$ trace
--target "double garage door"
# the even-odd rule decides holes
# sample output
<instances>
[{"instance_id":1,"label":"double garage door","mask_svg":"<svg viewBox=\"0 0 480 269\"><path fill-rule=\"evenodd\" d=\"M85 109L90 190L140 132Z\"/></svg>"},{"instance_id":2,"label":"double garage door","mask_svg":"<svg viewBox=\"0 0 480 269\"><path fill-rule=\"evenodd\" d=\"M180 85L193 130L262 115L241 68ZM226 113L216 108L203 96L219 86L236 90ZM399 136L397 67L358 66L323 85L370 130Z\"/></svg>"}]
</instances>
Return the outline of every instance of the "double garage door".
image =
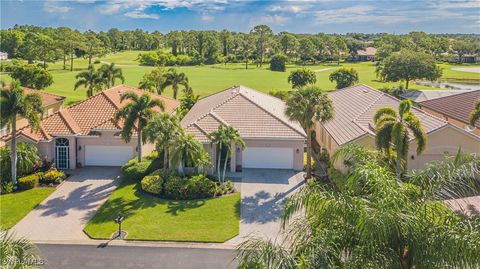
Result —
<instances>
[{"instance_id":1,"label":"double garage door","mask_svg":"<svg viewBox=\"0 0 480 269\"><path fill-rule=\"evenodd\" d=\"M134 157L133 148L130 146L88 146L88 144L85 148L85 166L122 166L127 162Z\"/></svg>"},{"instance_id":2,"label":"double garage door","mask_svg":"<svg viewBox=\"0 0 480 269\"><path fill-rule=\"evenodd\" d=\"M247 147L242 153L242 168L258 168L281 169L293 169L294 158L293 148L269 147Z\"/></svg>"}]
</instances>

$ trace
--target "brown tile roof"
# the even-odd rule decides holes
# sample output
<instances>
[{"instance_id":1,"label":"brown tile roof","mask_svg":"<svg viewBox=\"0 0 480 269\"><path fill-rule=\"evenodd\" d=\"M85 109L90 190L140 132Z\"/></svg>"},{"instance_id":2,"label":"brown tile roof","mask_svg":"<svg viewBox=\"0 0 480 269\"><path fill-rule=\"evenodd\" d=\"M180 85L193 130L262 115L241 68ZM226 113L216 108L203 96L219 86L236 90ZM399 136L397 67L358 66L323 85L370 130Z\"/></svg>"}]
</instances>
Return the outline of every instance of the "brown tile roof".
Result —
<instances>
[{"instance_id":1,"label":"brown tile roof","mask_svg":"<svg viewBox=\"0 0 480 269\"><path fill-rule=\"evenodd\" d=\"M44 119L41 124L41 132L33 132L29 126L19 129L17 135L23 135L35 141L48 140L53 136L66 135L87 135L92 131L96 129L118 129L113 123L113 118L119 108L123 107L127 102L120 103L120 95L126 92L134 92L138 94L148 93L154 98L160 99L164 101L166 107L165 112L172 113L178 107L179 101L166 97L151 93L138 89L123 85L119 85L106 90L79 103L59 111ZM1 138L6 141L10 138L8 134ZM154 109L159 112L159 109Z\"/></svg>"},{"instance_id":2,"label":"brown tile roof","mask_svg":"<svg viewBox=\"0 0 480 269\"><path fill-rule=\"evenodd\" d=\"M42 102L43 106L47 107L60 102L63 102L66 97L60 96L46 92L42 90L39 90L26 87L22 87L26 95L27 94L35 93L39 94L42 100ZM6 85L7 88L11 86L7 85Z\"/></svg>"},{"instance_id":3,"label":"brown tile roof","mask_svg":"<svg viewBox=\"0 0 480 269\"><path fill-rule=\"evenodd\" d=\"M447 116L463 122L467 124L469 116L472 111L474 107L475 102L480 99L480 90L471 91L465 92L458 94L439 98L422 102L420 102L420 106L436 111ZM477 123L476 127L480 129L480 123Z\"/></svg>"},{"instance_id":4,"label":"brown tile roof","mask_svg":"<svg viewBox=\"0 0 480 269\"><path fill-rule=\"evenodd\" d=\"M326 129L338 145L342 145L367 134L374 135L374 129L373 116L377 109L387 106L393 107L394 109L398 109L399 100L389 95L366 85L356 85L354 86L330 92L328 93L333 103L335 114L334 118L325 124ZM417 108L412 108L412 112L417 115L427 134L448 124L447 122L431 115Z\"/></svg>"},{"instance_id":5,"label":"brown tile roof","mask_svg":"<svg viewBox=\"0 0 480 269\"><path fill-rule=\"evenodd\" d=\"M305 133L301 126L296 122L291 121L284 115L285 107L285 103L279 99L251 89L244 86L236 86L204 98L198 101L181 122L182 126L190 133L194 135L200 142L208 142L207 134L217 129L221 123L232 126L237 129L243 138L273 138L296 139L305 139Z\"/></svg>"},{"instance_id":6,"label":"brown tile roof","mask_svg":"<svg viewBox=\"0 0 480 269\"><path fill-rule=\"evenodd\" d=\"M368 47L364 50L357 50L357 55L362 56L375 56L377 51L377 49L373 47Z\"/></svg>"}]
</instances>

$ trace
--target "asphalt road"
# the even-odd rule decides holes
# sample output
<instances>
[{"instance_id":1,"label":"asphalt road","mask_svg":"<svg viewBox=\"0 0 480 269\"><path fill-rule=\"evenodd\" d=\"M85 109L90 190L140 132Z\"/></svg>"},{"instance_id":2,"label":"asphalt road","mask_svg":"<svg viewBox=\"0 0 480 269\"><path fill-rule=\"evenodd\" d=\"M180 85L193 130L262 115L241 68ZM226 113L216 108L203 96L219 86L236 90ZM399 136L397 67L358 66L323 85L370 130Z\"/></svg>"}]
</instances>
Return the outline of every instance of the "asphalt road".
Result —
<instances>
[{"instance_id":1,"label":"asphalt road","mask_svg":"<svg viewBox=\"0 0 480 269\"><path fill-rule=\"evenodd\" d=\"M131 268L157 268L168 269L172 268L179 269L199 269L206 268L210 269L219 268L236 268L237 264L233 259L235 256L234 250L222 249L177 248L169 247L150 247L128 246L114 246L100 247L89 245L60 245L43 244L37 245L45 262L44 268L54 268L81 269L100 268L105 269L110 268L114 269Z\"/></svg>"}]
</instances>

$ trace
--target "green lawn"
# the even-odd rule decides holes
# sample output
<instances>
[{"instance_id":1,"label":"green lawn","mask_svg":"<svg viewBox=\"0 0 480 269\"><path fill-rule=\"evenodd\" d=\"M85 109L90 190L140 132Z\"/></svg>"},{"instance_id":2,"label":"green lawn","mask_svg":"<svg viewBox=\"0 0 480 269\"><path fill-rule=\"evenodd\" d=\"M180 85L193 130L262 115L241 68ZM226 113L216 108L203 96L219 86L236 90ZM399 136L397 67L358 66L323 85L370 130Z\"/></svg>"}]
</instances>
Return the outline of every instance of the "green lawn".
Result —
<instances>
[{"instance_id":1,"label":"green lawn","mask_svg":"<svg viewBox=\"0 0 480 269\"><path fill-rule=\"evenodd\" d=\"M56 188L36 188L32 189L15 193L7 194L0 195L0 229L8 229L12 227L25 216L33 209L53 192Z\"/></svg>"},{"instance_id":2,"label":"green lawn","mask_svg":"<svg viewBox=\"0 0 480 269\"><path fill-rule=\"evenodd\" d=\"M246 71L243 63L225 65L221 64L214 65L179 67L187 75L195 93L204 96L214 93L235 85L244 85L265 92L275 89L280 90L286 90L290 89L287 79L290 70L302 67L292 65L288 66L287 72L273 72L268 69L268 64L258 69L253 63ZM76 74L87 67L88 63L86 59L74 59L74 71L63 70L63 62L50 63L49 68L54 77L54 84L45 89L49 92L67 97L66 105L85 99L86 94L84 89L73 90ZM357 70L360 78L360 82L376 88L399 85L401 83L385 83L377 80L375 76L375 64L371 62L363 62L359 63L343 63L338 67L335 63L312 65L305 67L317 71L317 85L326 90L333 89L334 85L328 78L329 74L339 67L352 67ZM113 62L119 65L123 70L126 85L137 86L143 75L153 67L139 66L135 60L141 51L126 51L106 56L98 60L105 62ZM454 79L466 79L480 82L480 75L476 73L456 71L450 68L460 67L479 66L463 64L461 65L439 64L444 70L443 78ZM436 89L429 87L410 84L412 89ZM2 78L8 82L9 78L7 74L1 74ZM172 95L171 89L167 89L165 93L168 97Z\"/></svg>"},{"instance_id":3,"label":"green lawn","mask_svg":"<svg viewBox=\"0 0 480 269\"><path fill-rule=\"evenodd\" d=\"M128 233L127 239L132 240L190 241L199 242L223 242L239 234L240 194L235 194L213 199L208 199L188 201L173 201L161 199L142 192L135 182L125 180L89 222L84 230L90 237L97 239L109 239L119 226L113 222L118 213L126 217L121 228Z\"/></svg>"}]
</instances>

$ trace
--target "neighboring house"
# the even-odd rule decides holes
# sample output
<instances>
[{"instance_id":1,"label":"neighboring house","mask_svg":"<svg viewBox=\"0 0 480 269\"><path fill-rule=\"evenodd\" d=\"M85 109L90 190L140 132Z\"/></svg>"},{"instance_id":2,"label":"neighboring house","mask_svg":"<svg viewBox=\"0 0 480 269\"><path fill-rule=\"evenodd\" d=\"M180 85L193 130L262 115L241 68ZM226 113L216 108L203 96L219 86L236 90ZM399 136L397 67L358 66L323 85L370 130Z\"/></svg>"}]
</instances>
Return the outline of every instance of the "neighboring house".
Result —
<instances>
[{"instance_id":1,"label":"neighboring house","mask_svg":"<svg viewBox=\"0 0 480 269\"><path fill-rule=\"evenodd\" d=\"M335 111L334 118L323 125L319 123L316 124L316 140L322 148L327 151L330 155L338 148L343 145L350 143L356 143L374 149L375 147L375 138L373 118L376 111L380 108L388 106L398 110L399 100L385 93L365 85L358 85L329 92ZM427 135L427 147L421 155L416 155L416 144L414 140L410 141L408 164L408 169L417 169L421 168L428 162L435 160L440 160L446 155L454 155L460 147L464 152L480 154L480 138L457 127L440 118L427 113L413 106L412 112L416 114L423 126ZM336 168L343 170L343 166L337 162Z\"/></svg>"},{"instance_id":2,"label":"neighboring house","mask_svg":"<svg viewBox=\"0 0 480 269\"><path fill-rule=\"evenodd\" d=\"M470 91L459 94L438 98L421 102L418 104L421 108L429 113L441 118L467 131L480 136L480 123L478 123L474 126L469 125L469 117L474 107L475 102L480 99L480 90L473 91Z\"/></svg>"},{"instance_id":3,"label":"neighboring house","mask_svg":"<svg viewBox=\"0 0 480 269\"><path fill-rule=\"evenodd\" d=\"M0 61L4 61L8 60L8 53L4 52L0 52Z\"/></svg>"},{"instance_id":4,"label":"neighboring house","mask_svg":"<svg viewBox=\"0 0 480 269\"><path fill-rule=\"evenodd\" d=\"M235 86L220 92L206 97L198 101L186 115L181 122L187 133L194 135L204 146L207 151L212 157L212 163L216 164L217 149L210 146L208 134L216 130L220 124L234 127L246 143L246 149L242 151L239 147L234 147L229 166L231 172L238 171L242 168L265 168L303 170L303 157L306 134L300 125L296 122L290 121L285 115L286 104L279 99L256 91L243 86Z\"/></svg>"},{"instance_id":5,"label":"neighboring house","mask_svg":"<svg viewBox=\"0 0 480 269\"><path fill-rule=\"evenodd\" d=\"M126 102L120 103L121 93L132 92L139 94L148 93L142 90L123 85L119 85L111 88L72 106L63 109L42 120L39 131L34 133L29 125L17 131L17 139L35 144L43 157L54 161L58 169L73 169L84 166L121 166L136 155L137 149L137 140L134 136L129 143L125 143L120 136L121 126L116 126L113 122L115 114ZM165 101L165 113L173 113L179 105L178 101L149 92L152 97ZM142 153L147 154L154 149L154 145L145 143L142 147ZM2 138L8 141L11 135L6 135Z\"/></svg>"},{"instance_id":6,"label":"neighboring house","mask_svg":"<svg viewBox=\"0 0 480 269\"><path fill-rule=\"evenodd\" d=\"M44 115L42 115L42 118L45 118L62 109L65 97L56 95L40 90L33 89L25 87L22 87L25 93L25 94L36 93L40 95L45 111ZM25 118L19 117L16 123L16 128L19 129L24 127L29 124ZM0 130L0 136L7 134L7 129L6 127ZM4 145L4 141L0 140L0 145Z\"/></svg>"},{"instance_id":7,"label":"neighboring house","mask_svg":"<svg viewBox=\"0 0 480 269\"><path fill-rule=\"evenodd\" d=\"M374 61L376 56L377 50L376 48L372 47L368 47L364 50L357 50L356 55L356 60L359 61Z\"/></svg>"},{"instance_id":8,"label":"neighboring house","mask_svg":"<svg viewBox=\"0 0 480 269\"><path fill-rule=\"evenodd\" d=\"M413 90L399 96L403 99L409 99L416 103L419 103L424 101L431 100L444 97L458 94L468 92L471 90Z\"/></svg>"},{"instance_id":9,"label":"neighboring house","mask_svg":"<svg viewBox=\"0 0 480 269\"><path fill-rule=\"evenodd\" d=\"M460 57L460 62L463 63L473 63L480 62L480 56L475 54L465 54Z\"/></svg>"}]
</instances>

